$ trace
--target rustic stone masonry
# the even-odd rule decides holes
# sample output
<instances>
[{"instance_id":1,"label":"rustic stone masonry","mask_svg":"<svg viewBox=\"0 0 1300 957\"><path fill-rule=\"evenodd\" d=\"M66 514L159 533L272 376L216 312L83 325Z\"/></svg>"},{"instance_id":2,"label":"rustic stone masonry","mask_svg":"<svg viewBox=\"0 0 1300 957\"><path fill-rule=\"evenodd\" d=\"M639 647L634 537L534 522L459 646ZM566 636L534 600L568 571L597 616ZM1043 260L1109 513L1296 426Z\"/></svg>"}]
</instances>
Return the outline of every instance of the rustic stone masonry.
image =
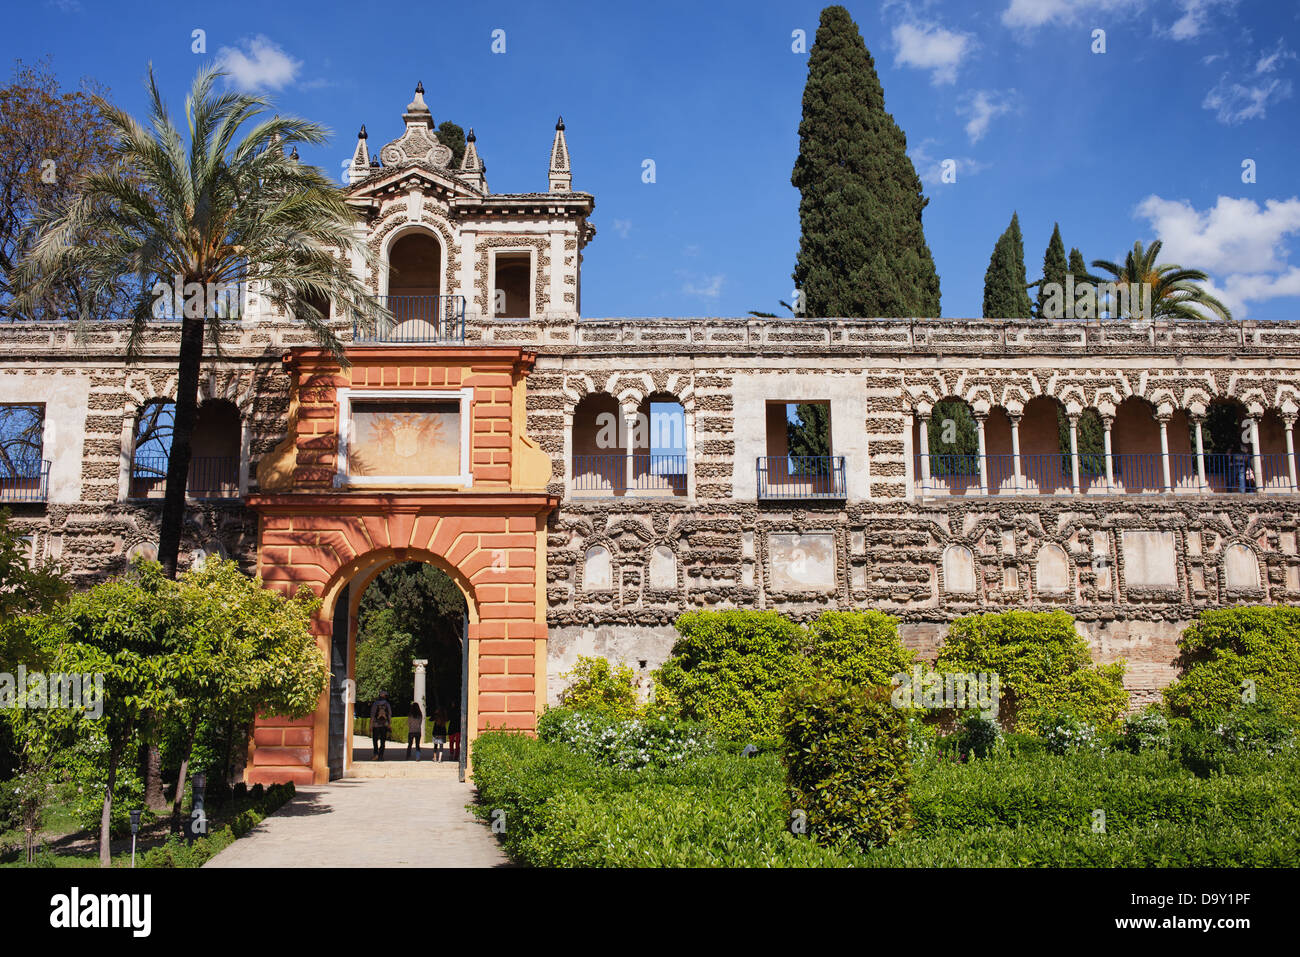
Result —
<instances>
[{"instance_id":1,"label":"rustic stone masonry","mask_svg":"<svg viewBox=\"0 0 1300 957\"><path fill-rule=\"evenodd\" d=\"M535 352L523 413L527 439L550 458L551 476L543 491L561 502L545 525L546 683L532 691L554 699L577 654L607 654L647 673L668 656L676 614L696 608L774 608L803 621L825 609L879 608L899 617L906 641L932 656L953 616L1003 608L1062 608L1075 615L1101 661L1128 660L1128 685L1142 701L1171 679L1179 629L1201 609L1243 601L1300 602L1300 498L1286 488L1251 494L1008 494L925 497L917 485L915 421L940 398L961 397L980 415L1001 409L1016 415L1036 396L1056 397L1072 415L1088 407L1111 412L1131 395L1147 399L1158 415L1199 414L1214 400L1235 399L1252 417L1276 416L1290 426L1300 406L1300 331L1286 323L1058 324L948 320L578 320L571 316L489 323L472 314L461 363L471 370L473 349ZM123 330L97 325L83 342L54 323L0 325L0 402L45 402L48 458L53 462L48 501L10 506L38 556L57 558L81 581L100 579L156 540L157 503L126 495L133 424L141 404L174 391L175 327L160 323L138 362L123 363ZM334 399L283 356L311 354L311 339L290 320L233 323L202 384L204 396L234 402L245 427L244 497L273 493L261 487L298 418L292 474L300 489L329 494L335 460L311 435L334 436ZM629 413L651 394L679 400L689 423L691 496L582 498L569 487L572 416L583 399L601 392ZM829 400L835 452L846 456L847 494L831 501L765 500L755 494L754 458L765 453L761 411L764 401ZM194 503L185 548L233 555L250 571L257 569L258 522L239 498ZM394 346L354 386L449 384L427 356L411 367ZM475 488L510 485L490 446L491 425L477 452ZM485 400L509 378L483 380ZM490 399L509 409L508 391Z\"/></svg>"}]
</instances>

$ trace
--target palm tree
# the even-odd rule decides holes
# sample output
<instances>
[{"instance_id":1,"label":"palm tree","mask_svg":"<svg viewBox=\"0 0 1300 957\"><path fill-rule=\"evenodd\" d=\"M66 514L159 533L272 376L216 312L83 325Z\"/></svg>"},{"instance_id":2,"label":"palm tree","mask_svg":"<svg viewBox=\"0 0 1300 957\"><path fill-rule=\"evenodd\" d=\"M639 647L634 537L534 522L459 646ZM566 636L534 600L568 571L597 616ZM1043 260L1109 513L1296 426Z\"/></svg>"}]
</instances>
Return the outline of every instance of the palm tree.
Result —
<instances>
[{"instance_id":1,"label":"palm tree","mask_svg":"<svg viewBox=\"0 0 1300 957\"><path fill-rule=\"evenodd\" d=\"M1199 319L1211 318L1207 311L1224 320L1231 320L1231 314L1228 308L1199 284L1208 280L1208 276L1204 271L1184 268L1175 264L1156 265L1162 243L1159 239L1145 249L1141 241L1136 242L1121 267L1112 262L1098 259L1092 262L1092 266L1108 273L1117 284L1150 284L1152 318ZM1120 312L1125 316L1135 316L1139 304L1126 301Z\"/></svg>"},{"instance_id":2,"label":"palm tree","mask_svg":"<svg viewBox=\"0 0 1300 957\"><path fill-rule=\"evenodd\" d=\"M334 301L339 315L366 328L391 318L349 268L349 252L373 268L376 258L354 234L357 217L338 188L318 169L284 154L290 145L325 143L327 128L297 117L267 116L270 104L262 97L213 90L220 72L210 68L198 72L185 105L189 148L169 115L149 66L150 126L102 100L98 102L113 133L111 165L85 176L69 200L43 213L34 224L35 239L18 272L20 298L37 302L60 277L75 274L92 291L114 287L124 278L135 280L126 320L131 324L126 353L133 359L152 319L173 318L181 321L174 423L159 532L158 557L169 577L176 576L205 333L219 355L220 333L229 315L208 291L235 288L253 280L267 301L303 320L322 346L343 355L327 315L314 304ZM97 242L77 243L75 236L102 236ZM78 316L78 334L85 335L86 316Z\"/></svg>"}]
</instances>

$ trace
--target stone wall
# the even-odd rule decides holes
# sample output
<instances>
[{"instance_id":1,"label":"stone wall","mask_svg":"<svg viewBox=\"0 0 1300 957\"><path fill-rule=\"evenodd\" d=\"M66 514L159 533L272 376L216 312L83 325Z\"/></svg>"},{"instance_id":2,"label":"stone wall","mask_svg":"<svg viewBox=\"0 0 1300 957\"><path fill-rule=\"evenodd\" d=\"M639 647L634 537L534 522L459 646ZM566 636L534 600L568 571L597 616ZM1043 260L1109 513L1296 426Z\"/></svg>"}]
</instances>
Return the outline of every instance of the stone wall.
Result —
<instances>
[{"instance_id":1,"label":"stone wall","mask_svg":"<svg viewBox=\"0 0 1300 957\"><path fill-rule=\"evenodd\" d=\"M1077 617L1100 660L1128 659L1130 687L1145 697L1170 679L1178 630L1201 609L1245 601L1300 602L1300 495L1030 495L921 499L913 475L916 413L946 395L964 398L977 410L1021 410L1036 395L1052 396L1074 412L1140 396L1164 411L1197 410L1217 399L1234 399L1256 415L1271 411L1290 421L1300 409L1300 330L1288 323L1035 323L970 320L583 320L551 315L528 321L484 323L472 317L467 339L482 346L525 345L539 354L527 383L526 432L552 460L551 493L566 498L547 526L548 695L579 654L603 653L648 672L669 654L674 616L693 607L775 608L804 621L824 609L877 607L899 616L906 641L932 657L951 618L978 610L1062 607ZM130 553L154 542L158 503L125 500L121 485L132 421L141 402L172 393L177 327L162 323L133 364L124 363L124 330L101 324L81 339L57 324L0 324L0 402L45 401L48 456L53 462L49 503L14 506L17 524L35 538L37 556L57 557L81 580L119 571ZM601 391L633 411L651 393L673 394L687 412L693 496L582 500L567 496L573 410L584 397ZM290 395L281 356L292 347L313 344L306 329L284 321L231 324L203 385L206 395L235 401L246 421L247 492L257 492L257 466L288 434ZM834 450L848 459L847 496L841 502L783 503L756 500L754 460L763 450L762 404L768 400L829 399ZM256 522L238 500L195 505L185 547L222 550L255 567Z\"/></svg>"}]
</instances>

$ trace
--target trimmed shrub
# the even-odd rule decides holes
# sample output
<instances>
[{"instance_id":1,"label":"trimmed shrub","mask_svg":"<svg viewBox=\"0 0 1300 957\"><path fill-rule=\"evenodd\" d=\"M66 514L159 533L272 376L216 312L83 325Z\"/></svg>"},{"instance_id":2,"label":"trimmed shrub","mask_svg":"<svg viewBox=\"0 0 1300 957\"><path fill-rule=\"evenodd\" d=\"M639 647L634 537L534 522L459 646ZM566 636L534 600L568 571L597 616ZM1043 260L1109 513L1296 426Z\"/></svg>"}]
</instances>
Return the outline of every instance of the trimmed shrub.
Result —
<instances>
[{"instance_id":1,"label":"trimmed shrub","mask_svg":"<svg viewBox=\"0 0 1300 957\"><path fill-rule=\"evenodd\" d=\"M1124 661L1102 666L1093 664L1086 641L1075 630L1073 618L1065 611L1041 612L1010 611L957 618L952 624L935 666L938 671L965 673L991 672L999 675L1000 705L999 716L1005 728L1034 727L1047 715L1064 709L1082 720L1104 727L1113 727L1127 706L1128 696L1123 687Z\"/></svg>"},{"instance_id":2,"label":"trimmed shrub","mask_svg":"<svg viewBox=\"0 0 1300 957\"><path fill-rule=\"evenodd\" d=\"M990 755L1001 739L1001 730L996 720L977 714L971 714L964 719L958 739L960 752L979 758L984 758Z\"/></svg>"},{"instance_id":3,"label":"trimmed shrub","mask_svg":"<svg viewBox=\"0 0 1300 957\"><path fill-rule=\"evenodd\" d=\"M1061 755L1080 750L1091 750L1099 746L1098 730L1095 726L1067 712L1060 712L1044 716L1039 720L1038 731L1045 741L1047 749L1052 754Z\"/></svg>"},{"instance_id":4,"label":"trimmed shrub","mask_svg":"<svg viewBox=\"0 0 1300 957\"><path fill-rule=\"evenodd\" d=\"M800 652L805 637L801 627L773 611L702 611L683 614L674 621L680 636L668 661L659 669L657 680L683 719L706 722L720 736L738 738L774 738L779 735L781 699L786 690L808 673L808 663Z\"/></svg>"},{"instance_id":5,"label":"trimmed shrub","mask_svg":"<svg viewBox=\"0 0 1300 957\"><path fill-rule=\"evenodd\" d=\"M702 726L660 717L636 718L618 718L601 712L549 709L538 720L538 736L541 740L562 745L611 767L629 770L678 762L711 750L712 744Z\"/></svg>"},{"instance_id":6,"label":"trimmed shrub","mask_svg":"<svg viewBox=\"0 0 1300 957\"><path fill-rule=\"evenodd\" d=\"M900 711L891 705L888 689L865 687L818 676L793 688L781 713L788 803L791 814L805 813L809 835L825 846L846 844L862 848L885 845L911 822L908 795L911 761L906 722Z\"/></svg>"},{"instance_id":7,"label":"trimmed shrub","mask_svg":"<svg viewBox=\"0 0 1300 957\"><path fill-rule=\"evenodd\" d=\"M1125 745L1131 752L1136 753L1147 750L1164 750L1169 748L1172 740L1170 722L1161 709L1155 706L1150 706L1125 719L1123 726L1123 736Z\"/></svg>"},{"instance_id":8,"label":"trimmed shrub","mask_svg":"<svg viewBox=\"0 0 1300 957\"><path fill-rule=\"evenodd\" d=\"M853 612L826 611L807 627L808 657L813 668L831 678L861 685L891 687L893 675L908 672L915 660L915 652L904 647L899 637L896 619L877 611Z\"/></svg>"},{"instance_id":9,"label":"trimmed shrub","mask_svg":"<svg viewBox=\"0 0 1300 957\"><path fill-rule=\"evenodd\" d=\"M1281 712L1300 721L1300 608L1250 606L1202 612L1179 638L1181 677L1164 690L1165 700L1174 714L1187 717L1225 712L1250 699L1250 690L1259 698L1271 697Z\"/></svg>"},{"instance_id":10,"label":"trimmed shrub","mask_svg":"<svg viewBox=\"0 0 1300 957\"><path fill-rule=\"evenodd\" d=\"M560 702L563 708L597 712L625 718L635 717L639 709L634 673L628 665L612 665L607 658L582 656L578 658L573 670L562 676L570 682L560 694Z\"/></svg>"}]
</instances>

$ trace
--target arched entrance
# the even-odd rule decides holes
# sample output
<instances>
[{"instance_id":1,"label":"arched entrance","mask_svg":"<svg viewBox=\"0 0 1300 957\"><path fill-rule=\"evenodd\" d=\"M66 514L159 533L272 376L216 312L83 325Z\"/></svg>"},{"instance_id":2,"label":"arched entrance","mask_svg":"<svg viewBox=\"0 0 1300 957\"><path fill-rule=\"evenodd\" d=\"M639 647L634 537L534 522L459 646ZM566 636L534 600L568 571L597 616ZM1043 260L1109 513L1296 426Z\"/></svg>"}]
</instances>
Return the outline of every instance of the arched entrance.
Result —
<instances>
[{"instance_id":1,"label":"arched entrance","mask_svg":"<svg viewBox=\"0 0 1300 957\"><path fill-rule=\"evenodd\" d=\"M297 349L286 357L294 403L288 439L262 460L256 474L261 491L244 499L259 518L258 574L267 586L289 592L305 587L322 602L311 623L321 651L332 663L336 687L323 695L314 713L301 719L260 714L250 741L246 782L326 783L344 762L338 741L343 716L340 683L348 679L356 606L366 583L389 566L408 561L431 563L449 576L465 599L465 748L472 769L474 736L488 727L532 731L546 694L546 518L560 500L545 490L551 478L551 458L526 437L524 379L536 357L513 347L374 347L349 348L349 364L322 350ZM398 468L357 471L351 455L362 444L356 413L369 402L391 402L395 396L412 406L402 414L441 417L443 404L452 402L461 423L448 454L455 457L455 475L423 475Z\"/></svg>"},{"instance_id":2,"label":"arched entrance","mask_svg":"<svg viewBox=\"0 0 1300 957\"><path fill-rule=\"evenodd\" d=\"M385 691L395 718L409 717L412 700L419 704L426 741L439 736L446 746L427 756L431 759L452 758L459 763L463 778L466 750L463 746L467 721L467 600L450 576L430 562L397 562L354 578L340 595L335 607L332 652L333 697L330 712L329 768L331 780L352 773L358 762L381 758L353 731L355 718L369 719L373 702ZM407 739L398 734L382 759L406 760ZM418 680L413 663L423 662Z\"/></svg>"}]
</instances>

